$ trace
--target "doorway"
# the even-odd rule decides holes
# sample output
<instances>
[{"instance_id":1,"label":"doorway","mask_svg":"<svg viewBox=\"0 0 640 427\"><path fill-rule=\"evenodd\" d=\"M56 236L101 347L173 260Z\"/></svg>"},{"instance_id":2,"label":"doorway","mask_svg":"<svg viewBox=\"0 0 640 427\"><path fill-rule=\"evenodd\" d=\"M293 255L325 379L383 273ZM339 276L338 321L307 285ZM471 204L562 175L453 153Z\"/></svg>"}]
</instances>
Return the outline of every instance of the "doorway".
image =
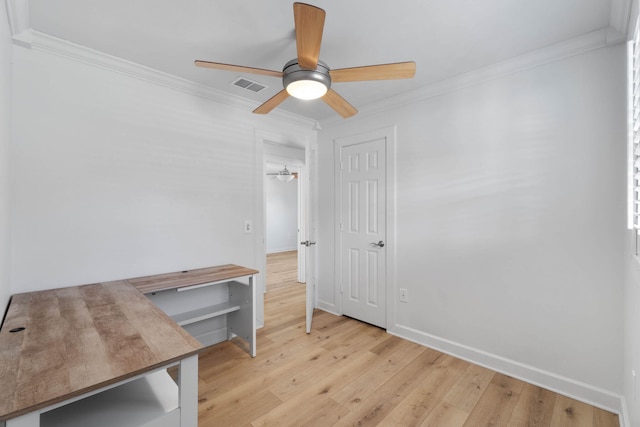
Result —
<instances>
[{"instance_id":1,"label":"doorway","mask_svg":"<svg viewBox=\"0 0 640 427\"><path fill-rule=\"evenodd\" d=\"M284 143L274 143L265 138L261 142L264 169L267 169L268 164L276 164L287 165L289 169L297 170L298 206L297 212L298 222L298 231L296 240L298 259L298 282L305 284L306 304L307 333L310 332L313 313L315 306L315 275L314 271L315 261L315 233L314 196L315 187L311 185L315 161L315 149L309 141L305 140L304 147L288 145ZM263 246L265 250L262 254L266 272L266 246L263 240ZM266 189L267 176L265 172L261 178ZM263 206L264 218L266 223L266 202ZM262 200L265 202L266 193ZM266 238L266 224L264 237ZM267 285L263 290L267 292ZM305 246L300 245L301 241Z\"/></svg>"},{"instance_id":2,"label":"doorway","mask_svg":"<svg viewBox=\"0 0 640 427\"><path fill-rule=\"evenodd\" d=\"M266 255L281 252L296 251L298 260L297 264L298 282L305 283L305 251L300 250L300 243L306 234L306 196L305 179L307 174L305 149L265 142L263 159L264 163L264 195L265 249ZM269 289L266 281L265 292Z\"/></svg>"},{"instance_id":3,"label":"doorway","mask_svg":"<svg viewBox=\"0 0 640 427\"><path fill-rule=\"evenodd\" d=\"M277 163L266 163L265 188L266 251L267 255L295 251L297 255L300 240L299 236L300 226L300 213L301 209L300 202L299 168ZM296 270L300 269L296 264Z\"/></svg>"}]
</instances>

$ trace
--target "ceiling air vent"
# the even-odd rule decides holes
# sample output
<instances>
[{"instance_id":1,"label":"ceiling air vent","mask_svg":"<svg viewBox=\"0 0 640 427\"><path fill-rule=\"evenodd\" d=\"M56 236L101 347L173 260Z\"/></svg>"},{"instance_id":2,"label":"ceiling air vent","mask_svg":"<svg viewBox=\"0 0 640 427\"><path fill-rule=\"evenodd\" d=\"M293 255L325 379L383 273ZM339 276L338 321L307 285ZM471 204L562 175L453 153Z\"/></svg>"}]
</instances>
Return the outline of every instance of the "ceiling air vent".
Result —
<instances>
[{"instance_id":1,"label":"ceiling air vent","mask_svg":"<svg viewBox=\"0 0 640 427\"><path fill-rule=\"evenodd\" d=\"M268 87L267 86L257 82L248 79L244 77L240 77L234 81L233 80L233 85L256 93Z\"/></svg>"}]
</instances>

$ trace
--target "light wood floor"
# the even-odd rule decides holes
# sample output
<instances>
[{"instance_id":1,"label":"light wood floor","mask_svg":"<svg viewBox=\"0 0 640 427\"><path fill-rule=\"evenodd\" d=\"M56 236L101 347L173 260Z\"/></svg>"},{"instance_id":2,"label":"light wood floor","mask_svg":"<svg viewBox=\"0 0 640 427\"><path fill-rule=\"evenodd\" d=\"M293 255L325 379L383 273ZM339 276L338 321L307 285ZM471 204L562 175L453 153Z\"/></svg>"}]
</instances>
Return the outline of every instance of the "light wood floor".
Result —
<instances>
[{"instance_id":1,"label":"light wood floor","mask_svg":"<svg viewBox=\"0 0 640 427\"><path fill-rule=\"evenodd\" d=\"M258 331L257 356L254 360L232 342L225 342L212 347L200 356L199 375L199 426L206 426L428 426L555 426L606 427L619 425L616 415L430 349L387 334L381 329L347 318L316 310L311 334L305 334L305 286L296 282L295 252L268 256L268 291L265 297L265 327Z\"/></svg>"}]
</instances>

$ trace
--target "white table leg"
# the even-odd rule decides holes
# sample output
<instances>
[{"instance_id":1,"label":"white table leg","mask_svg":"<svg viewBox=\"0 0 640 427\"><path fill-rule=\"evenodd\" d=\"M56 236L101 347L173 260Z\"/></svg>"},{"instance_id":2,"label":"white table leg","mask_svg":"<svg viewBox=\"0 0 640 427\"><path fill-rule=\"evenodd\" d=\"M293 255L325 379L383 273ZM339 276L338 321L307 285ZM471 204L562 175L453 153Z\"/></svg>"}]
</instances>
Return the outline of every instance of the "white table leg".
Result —
<instances>
[{"instance_id":1,"label":"white table leg","mask_svg":"<svg viewBox=\"0 0 640 427\"><path fill-rule=\"evenodd\" d=\"M257 318L256 311L256 298L257 294L256 289L256 284L253 275L249 277L249 283L251 299L251 336L249 340L249 352L252 357L256 357L256 324Z\"/></svg>"},{"instance_id":2,"label":"white table leg","mask_svg":"<svg viewBox=\"0 0 640 427\"><path fill-rule=\"evenodd\" d=\"M178 381L179 391L179 399L181 427L197 427L198 423L198 355L194 355L180 361Z\"/></svg>"}]
</instances>

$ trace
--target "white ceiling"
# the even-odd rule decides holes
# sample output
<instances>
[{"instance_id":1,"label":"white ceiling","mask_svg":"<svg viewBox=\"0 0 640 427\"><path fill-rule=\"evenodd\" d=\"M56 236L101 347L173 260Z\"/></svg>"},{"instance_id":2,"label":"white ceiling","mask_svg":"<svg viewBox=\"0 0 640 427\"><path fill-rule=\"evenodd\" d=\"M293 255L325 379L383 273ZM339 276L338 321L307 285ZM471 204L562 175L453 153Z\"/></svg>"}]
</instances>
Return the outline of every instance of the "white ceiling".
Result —
<instances>
[{"instance_id":1,"label":"white ceiling","mask_svg":"<svg viewBox=\"0 0 640 427\"><path fill-rule=\"evenodd\" d=\"M393 2L378 0L356 0L344 1L314 0L313 4L326 10L327 15L320 58L332 68L337 68L412 60L418 64L415 79L334 84L333 88L358 109L396 94L412 90L597 30L608 27L616 10L628 6L628 0L399 0ZM279 70L289 60L296 56L292 0L188 0L29 0L29 20L32 29L193 81L256 101L256 106L283 88L279 78L254 75L244 75L270 87L256 94L230 85L240 74L195 67L193 61L198 59ZM321 101L301 101L289 98L279 108L318 120L337 115Z\"/></svg>"}]
</instances>

